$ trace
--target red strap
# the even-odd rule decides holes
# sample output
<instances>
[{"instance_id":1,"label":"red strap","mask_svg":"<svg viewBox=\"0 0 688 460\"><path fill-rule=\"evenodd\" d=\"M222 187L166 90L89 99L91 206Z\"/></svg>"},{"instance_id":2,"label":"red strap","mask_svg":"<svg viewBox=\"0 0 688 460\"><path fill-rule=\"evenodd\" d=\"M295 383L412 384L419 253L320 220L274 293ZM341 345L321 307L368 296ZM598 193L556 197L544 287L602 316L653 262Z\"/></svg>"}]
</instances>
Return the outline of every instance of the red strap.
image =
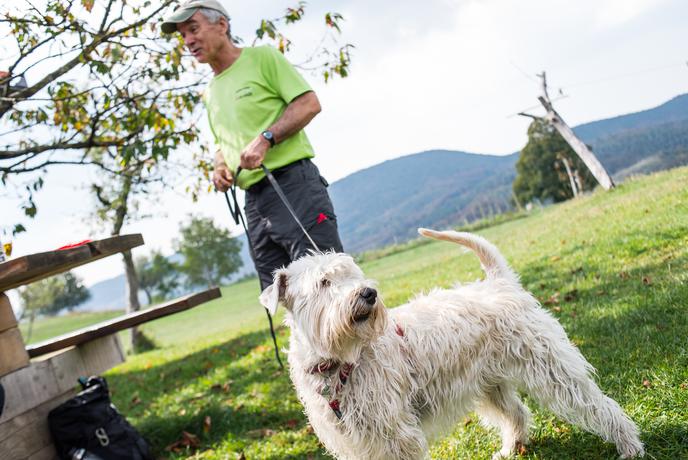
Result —
<instances>
[{"instance_id":1,"label":"red strap","mask_svg":"<svg viewBox=\"0 0 688 460\"><path fill-rule=\"evenodd\" d=\"M73 248L85 245L93 241L91 239L87 239L76 243L70 244L57 248L57 250L64 250Z\"/></svg>"}]
</instances>

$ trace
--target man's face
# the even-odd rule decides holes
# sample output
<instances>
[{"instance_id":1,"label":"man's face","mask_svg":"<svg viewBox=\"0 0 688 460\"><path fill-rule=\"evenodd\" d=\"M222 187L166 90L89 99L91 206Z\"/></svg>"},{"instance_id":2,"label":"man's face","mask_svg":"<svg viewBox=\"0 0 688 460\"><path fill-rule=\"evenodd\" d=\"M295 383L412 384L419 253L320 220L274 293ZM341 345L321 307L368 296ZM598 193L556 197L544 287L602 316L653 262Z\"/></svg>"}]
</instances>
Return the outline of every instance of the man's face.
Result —
<instances>
[{"instance_id":1,"label":"man's face","mask_svg":"<svg viewBox=\"0 0 688 460\"><path fill-rule=\"evenodd\" d=\"M193 16L186 21L177 25L177 30L181 34L187 48L198 61L202 63L207 63L213 60L216 55L223 45L226 38L227 25L225 21L221 19L215 24L210 23L206 17L198 11Z\"/></svg>"}]
</instances>

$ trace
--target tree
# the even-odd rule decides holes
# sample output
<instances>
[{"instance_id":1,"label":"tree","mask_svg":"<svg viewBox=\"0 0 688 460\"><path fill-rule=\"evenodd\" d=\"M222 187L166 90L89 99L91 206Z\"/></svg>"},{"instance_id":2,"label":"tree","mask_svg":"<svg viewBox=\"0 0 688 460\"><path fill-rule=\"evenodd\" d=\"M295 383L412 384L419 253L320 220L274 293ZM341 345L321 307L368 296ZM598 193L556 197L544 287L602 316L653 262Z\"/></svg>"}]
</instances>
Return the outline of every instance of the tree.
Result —
<instances>
[{"instance_id":1,"label":"tree","mask_svg":"<svg viewBox=\"0 0 688 460\"><path fill-rule=\"evenodd\" d=\"M141 257L136 260L136 271L139 277L140 288L146 293L149 305L156 299L166 300L179 286L179 267L158 251L153 251L150 257Z\"/></svg>"},{"instance_id":2,"label":"tree","mask_svg":"<svg viewBox=\"0 0 688 460\"><path fill-rule=\"evenodd\" d=\"M100 179L91 187L98 202L96 213L111 230L111 235L119 235L124 222L135 214L137 195L149 193L155 184L165 185L163 180L174 173L199 178L189 189L193 199L207 186L212 161L207 158L207 150L199 140L198 120L202 115L200 108L201 90L210 73L186 55L183 42L178 34L164 35L158 30L160 21L179 3L175 0L152 2L148 0L46 0L43 10L25 0L21 2L4 2L0 14L0 31L7 58L1 59L0 90L0 181L5 188L22 192L24 214L30 218L38 212L33 195L44 187L46 172L57 164L97 169ZM347 76L351 44L340 45L331 37L339 32L342 18L338 13L326 13L324 19L324 38L302 67L321 72L326 81L334 75ZM305 3L301 2L275 18L261 20L252 43L271 42L286 54L293 44L281 30L286 26L299 22L305 14ZM138 311L138 282L131 252L123 253L128 290L128 311ZM171 155L184 146L190 146L194 159L172 164ZM25 224L14 222L13 233L25 231ZM194 174L178 170L188 164L199 171Z\"/></svg>"},{"instance_id":3,"label":"tree","mask_svg":"<svg viewBox=\"0 0 688 460\"><path fill-rule=\"evenodd\" d=\"M573 198L576 187L582 191L592 189L597 182L585 165L561 136L545 119L534 119L528 130L528 142L521 152L516 165L517 174L513 184L513 190L517 200L522 203L526 203L536 199L558 202ZM567 172L567 167L570 171L571 177Z\"/></svg>"},{"instance_id":4,"label":"tree","mask_svg":"<svg viewBox=\"0 0 688 460\"><path fill-rule=\"evenodd\" d=\"M44 8L39 9L29 0L18 2L3 2L0 12L0 34L5 58L0 58L0 164L0 180L4 186L23 191L23 210L29 218L38 212L33 195L44 186L45 171L56 165L87 165L112 174L121 173L113 164L144 171L138 165L153 165L168 158L170 153L182 146L196 143L199 136L197 122L200 112L201 88L210 73L186 56L182 40L177 34L162 36L157 25L179 2L175 0L152 2L148 0L46 0ZM303 66L321 72L326 81L334 75L347 76L350 59L350 44L339 46L332 34L339 31L342 18L338 13L326 13L324 19L324 38ZM300 21L305 13L305 2L300 2L277 17L260 21L253 42L272 42L283 52L288 52L293 44L281 30L286 26ZM207 173L211 164L202 145L196 145L194 166ZM24 225L16 223L14 232L24 231ZM202 189L199 181L194 193Z\"/></svg>"},{"instance_id":5,"label":"tree","mask_svg":"<svg viewBox=\"0 0 688 460\"><path fill-rule=\"evenodd\" d=\"M81 280L70 272L51 277L38 281L19 289L19 294L22 306L22 317L30 315L29 331L26 340L30 340L34 320L37 314L53 316L58 314L65 309L70 311L90 298L90 291L84 287Z\"/></svg>"},{"instance_id":6,"label":"tree","mask_svg":"<svg viewBox=\"0 0 688 460\"><path fill-rule=\"evenodd\" d=\"M243 263L240 255L241 243L237 238L232 238L227 230L216 227L211 218L192 218L188 225L182 225L180 229L181 239L175 242L176 250L185 258L181 268L182 272L187 276L188 284L192 286L218 286L224 280L239 269Z\"/></svg>"}]
</instances>

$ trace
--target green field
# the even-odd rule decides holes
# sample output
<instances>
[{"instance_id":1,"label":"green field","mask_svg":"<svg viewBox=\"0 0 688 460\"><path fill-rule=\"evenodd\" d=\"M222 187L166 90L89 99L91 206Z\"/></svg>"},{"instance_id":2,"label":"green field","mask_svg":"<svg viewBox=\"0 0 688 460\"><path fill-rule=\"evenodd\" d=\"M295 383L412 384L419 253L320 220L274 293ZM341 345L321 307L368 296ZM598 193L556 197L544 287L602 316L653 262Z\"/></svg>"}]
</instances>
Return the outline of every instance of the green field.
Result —
<instances>
[{"instance_id":1,"label":"green field","mask_svg":"<svg viewBox=\"0 0 688 460\"><path fill-rule=\"evenodd\" d=\"M478 231L499 247L522 278L523 282L560 321L574 342L598 371L598 382L605 392L617 401L639 425L650 459L688 459L688 230L688 167L625 182L611 192L600 192ZM115 404L150 441L159 457L174 458L233 459L323 458L327 457L307 423L287 375L276 366L262 308L257 304L258 282L251 280L224 288L222 299L147 325L145 329L162 348L129 358L127 362L108 373ZM417 292L462 281L471 281L482 276L476 257L448 243L409 244L405 250L380 252L378 257L363 257L362 269L379 283L379 291L390 308L400 304ZM521 458L532 459L616 459L615 448L529 404L535 415L530 444ZM498 435L480 426L473 415L458 423L455 431L432 447L433 459L489 459L498 446ZM288 330L278 329L281 346L287 345Z\"/></svg>"}]
</instances>

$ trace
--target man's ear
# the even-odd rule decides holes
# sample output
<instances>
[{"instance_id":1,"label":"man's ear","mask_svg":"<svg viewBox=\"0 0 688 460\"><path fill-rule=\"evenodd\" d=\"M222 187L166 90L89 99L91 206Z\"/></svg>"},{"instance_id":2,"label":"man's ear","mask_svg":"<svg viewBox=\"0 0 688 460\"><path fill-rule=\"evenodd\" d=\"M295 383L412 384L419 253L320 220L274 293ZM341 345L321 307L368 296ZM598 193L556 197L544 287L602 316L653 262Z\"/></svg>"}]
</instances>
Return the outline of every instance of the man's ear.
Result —
<instances>
[{"instance_id":1,"label":"man's ear","mask_svg":"<svg viewBox=\"0 0 688 460\"><path fill-rule=\"evenodd\" d=\"M260 303L267 309L271 316L274 316L277 310L280 301L284 300L285 296L287 279L287 275L285 270L281 269L274 272L273 284L269 286L263 291L259 297Z\"/></svg>"}]
</instances>

